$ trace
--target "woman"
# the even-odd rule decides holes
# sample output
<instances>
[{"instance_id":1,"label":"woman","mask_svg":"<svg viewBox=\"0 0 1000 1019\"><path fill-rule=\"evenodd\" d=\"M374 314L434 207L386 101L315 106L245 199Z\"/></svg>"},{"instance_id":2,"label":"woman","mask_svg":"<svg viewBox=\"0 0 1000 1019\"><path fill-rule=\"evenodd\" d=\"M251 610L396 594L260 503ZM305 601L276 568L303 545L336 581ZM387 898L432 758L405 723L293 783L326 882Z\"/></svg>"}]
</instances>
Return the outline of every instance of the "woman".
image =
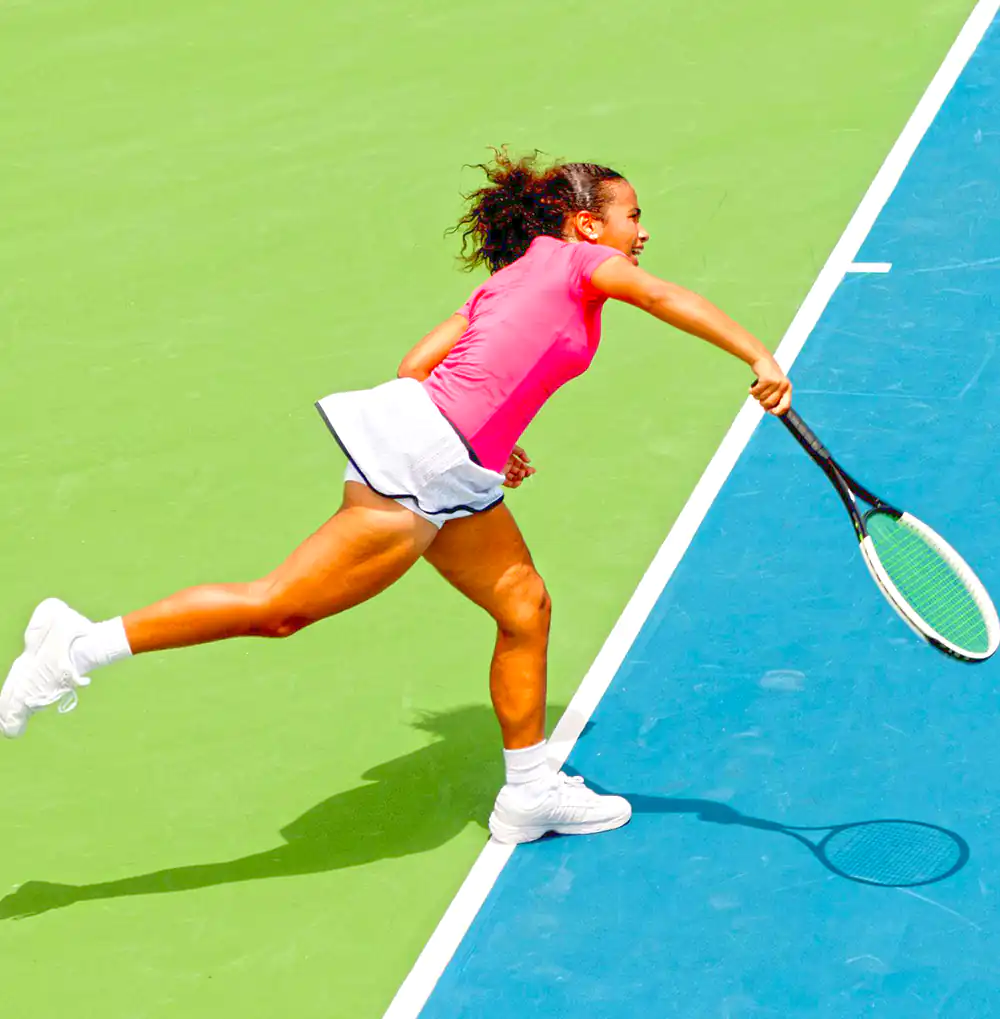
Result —
<instances>
[{"instance_id":1,"label":"woman","mask_svg":"<svg viewBox=\"0 0 1000 1019\"><path fill-rule=\"evenodd\" d=\"M642 227L634 189L620 174L603 166L575 163L540 169L532 157L515 162L499 151L459 228L464 230L463 256L470 267L485 263L492 274L460 309L432 331L403 358L396 379L371 390L330 395L316 405L348 457L342 508L273 572L252 583L207 585L181 591L144 609L95 624L55 598L41 602L28 623L23 654L13 663L0 695L0 730L9 738L20 736L32 712L55 703L70 711L91 670L131 655L242 636L283 637L368 599L393 583L421 557L496 620L498 632L490 673L490 692L503 739L506 776L489 821L493 837L508 843L531 841L550 831L569 834L606 831L628 822L631 807L622 797L599 795L548 765L544 731L549 598L500 488L517 487L535 471L516 441L546 400L559 386L587 369L599 344L601 309L608 298L625 301L742 359L759 379L750 391L767 411L780 415L790 406L791 385L764 345L703 298L638 269L638 259L650 234Z\"/></svg>"}]
</instances>

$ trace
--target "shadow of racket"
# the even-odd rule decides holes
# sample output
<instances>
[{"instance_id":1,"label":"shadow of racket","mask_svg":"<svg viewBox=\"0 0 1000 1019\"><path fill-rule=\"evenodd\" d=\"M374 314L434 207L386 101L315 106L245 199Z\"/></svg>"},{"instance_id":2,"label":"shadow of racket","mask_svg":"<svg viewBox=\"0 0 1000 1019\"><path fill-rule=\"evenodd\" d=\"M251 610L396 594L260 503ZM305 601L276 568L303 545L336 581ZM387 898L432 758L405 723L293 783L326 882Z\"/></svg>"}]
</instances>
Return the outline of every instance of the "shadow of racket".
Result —
<instances>
[{"instance_id":1,"label":"shadow of racket","mask_svg":"<svg viewBox=\"0 0 1000 1019\"><path fill-rule=\"evenodd\" d=\"M825 868L839 877L862 884L885 887L912 887L944 881L963 869L970 857L970 846L959 834L941 826L925 822L900 819L876 819L829 826L793 826L744 815L726 805L710 800L673 798L623 794L631 802L634 813L694 813L700 820L721 825L738 825L787 835L806 847Z\"/></svg>"}]
</instances>

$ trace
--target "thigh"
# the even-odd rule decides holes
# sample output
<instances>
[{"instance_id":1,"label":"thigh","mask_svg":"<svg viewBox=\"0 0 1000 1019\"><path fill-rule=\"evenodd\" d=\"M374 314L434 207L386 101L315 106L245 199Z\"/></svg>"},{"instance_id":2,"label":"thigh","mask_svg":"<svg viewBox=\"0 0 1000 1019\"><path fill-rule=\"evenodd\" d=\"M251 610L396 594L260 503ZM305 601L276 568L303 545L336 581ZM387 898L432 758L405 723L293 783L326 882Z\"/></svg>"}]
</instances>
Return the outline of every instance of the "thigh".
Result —
<instances>
[{"instance_id":1,"label":"thigh","mask_svg":"<svg viewBox=\"0 0 1000 1019\"><path fill-rule=\"evenodd\" d=\"M457 589L496 618L504 613L513 595L530 587L544 596L544 588L522 535L510 511L504 503L488 511L447 522L424 553L424 558Z\"/></svg>"},{"instance_id":2,"label":"thigh","mask_svg":"<svg viewBox=\"0 0 1000 1019\"><path fill-rule=\"evenodd\" d=\"M415 563L438 534L438 527L391 500L385 499L361 484L350 482L345 485L344 503L339 511L316 532L302 543L264 582L272 597L293 611L300 611L311 618L323 618L362 602L390 585Z\"/></svg>"}]
</instances>

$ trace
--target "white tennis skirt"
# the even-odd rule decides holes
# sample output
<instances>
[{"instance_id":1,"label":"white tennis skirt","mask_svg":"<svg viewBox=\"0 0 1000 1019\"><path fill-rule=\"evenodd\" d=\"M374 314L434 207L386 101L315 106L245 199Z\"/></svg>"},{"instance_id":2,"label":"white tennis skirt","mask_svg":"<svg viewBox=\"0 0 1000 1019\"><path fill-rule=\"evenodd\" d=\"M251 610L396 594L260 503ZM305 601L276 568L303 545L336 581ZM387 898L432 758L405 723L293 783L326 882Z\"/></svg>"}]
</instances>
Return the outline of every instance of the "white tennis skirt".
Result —
<instances>
[{"instance_id":1,"label":"white tennis skirt","mask_svg":"<svg viewBox=\"0 0 1000 1019\"><path fill-rule=\"evenodd\" d=\"M482 466L465 439L432 402L421 384L413 378L396 379L371 389L331 394L316 402L316 406L349 461L344 480L363 483L382 496L395 501L440 527L449 520L488 510L503 500L502 484L505 476Z\"/></svg>"}]
</instances>

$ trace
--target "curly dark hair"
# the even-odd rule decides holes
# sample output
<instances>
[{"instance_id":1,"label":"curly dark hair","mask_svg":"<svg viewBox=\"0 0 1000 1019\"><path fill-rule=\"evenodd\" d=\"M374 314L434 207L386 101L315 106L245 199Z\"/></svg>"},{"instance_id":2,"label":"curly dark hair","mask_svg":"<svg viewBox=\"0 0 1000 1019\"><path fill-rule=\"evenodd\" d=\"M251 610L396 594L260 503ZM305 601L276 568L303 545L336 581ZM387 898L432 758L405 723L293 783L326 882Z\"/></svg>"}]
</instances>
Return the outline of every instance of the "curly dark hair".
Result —
<instances>
[{"instance_id":1,"label":"curly dark hair","mask_svg":"<svg viewBox=\"0 0 1000 1019\"><path fill-rule=\"evenodd\" d=\"M608 183L624 179L621 174L607 167L589 163L557 163L547 169L539 168L539 151L514 161L504 147L494 150L494 162L475 165L487 176L488 184L464 196L470 204L469 210L450 232L461 232L463 240L460 259L468 270L485 263L492 274L524 255L533 239L543 235L562 237L566 216L584 209L600 216L612 198Z\"/></svg>"}]
</instances>

